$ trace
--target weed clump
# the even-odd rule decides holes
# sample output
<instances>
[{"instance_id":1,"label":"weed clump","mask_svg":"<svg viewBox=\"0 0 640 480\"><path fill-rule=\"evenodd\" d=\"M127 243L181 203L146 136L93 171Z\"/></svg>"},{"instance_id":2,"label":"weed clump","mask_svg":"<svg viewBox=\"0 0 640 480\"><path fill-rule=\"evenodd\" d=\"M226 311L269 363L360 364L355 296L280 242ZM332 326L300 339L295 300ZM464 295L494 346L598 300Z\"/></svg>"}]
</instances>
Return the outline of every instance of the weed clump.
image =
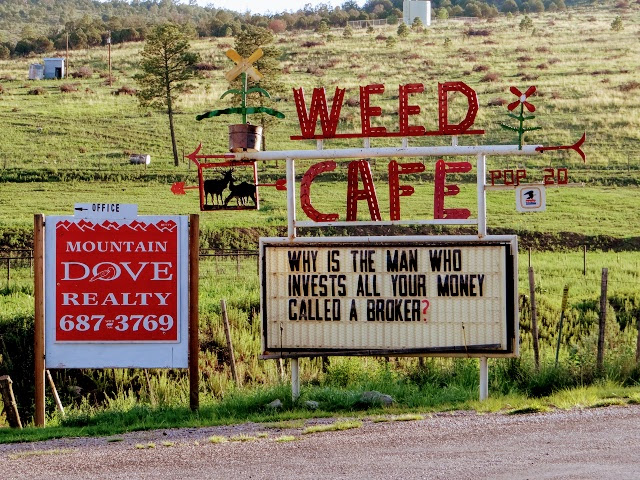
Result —
<instances>
[{"instance_id":1,"label":"weed clump","mask_svg":"<svg viewBox=\"0 0 640 480\"><path fill-rule=\"evenodd\" d=\"M137 94L137 90L134 88L125 85L125 86L120 87L119 89L111 93L114 95L129 95L134 96Z\"/></svg>"},{"instance_id":2,"label":"weed clump","mask_svg":"<svg viewBox=\"0 0 640 480\"><path fill-rule=\"evenodd\" d=\"M77 92L78 88L77 84L64 84L60 86L60 91L63 93L68 93Z\"/></svg>"},{"instance_id":3,"label":"weed clump","mask_svg":"<svg viewBox=\"0 0 640 480\"><path fill-rule=\"evenodd\" d=\"M80 67L77 71L71 73L71 77L73 78L80 79L87 79L92 77L93 75L93 71L90 67L82 66L84 67Z\"/></svg>"},{"instance_id":4,"label":"weed clump","mask_svg":"<svg viewBox=\"0 0 640 480\"><path fill-rule=\"evenodd\" d=\"M32 89L27 93L30 95L42 95L46 94L46 90L42 87L37 87Z\"/></svg>"},{"instance_id":5,"label":"weed clump","mask_svg":"<svg viewBox=\"0 0 640 480\"><path fill-rule=\"evenodd\" d=\"M194 68L199 71L210 71L219 70L222 68L211 63L209 62L199 62L194 65Z\"/></svg>"},{"instance_id":6,"label":"weed clump","mask_svg":"<svg viewBox=\"0 0 640 480\"><path fill-rule=\"evenodd\" d=\"M638 89L640 89L640 82L636 81L631 81L620 85L619 88L622 92L629 92Z\"/></svg>"},{"instance_id":7,"label":"weed clump","mask_svg":"<svg viewBox=\"0 0 640 480\"><path fill-rule=\"evenodd\" d=\"M496 73L488 73L480 80L483 82L495 82L499 80L500 80L500 76Z\"/></svg>"},{"instance_id":8,"label":"weed clump","mask_svg":"<svg viewBox=\"0 0 640 480\"><path fill-rule=\"evenodd\" d=\"M500 107L505 105L509 102L508 101L502 98L495 98L490 100L487 104L488 107Z\"/></svg>"}]
</instances>

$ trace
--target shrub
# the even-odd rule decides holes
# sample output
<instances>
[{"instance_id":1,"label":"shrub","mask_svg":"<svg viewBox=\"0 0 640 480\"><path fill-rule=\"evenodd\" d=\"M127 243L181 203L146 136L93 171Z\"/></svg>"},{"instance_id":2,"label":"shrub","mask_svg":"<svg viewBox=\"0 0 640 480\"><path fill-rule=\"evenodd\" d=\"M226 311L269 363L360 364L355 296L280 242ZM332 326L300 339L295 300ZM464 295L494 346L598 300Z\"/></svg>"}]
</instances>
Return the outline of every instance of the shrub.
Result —
<instances>
[{"instance_id":1,"label":"shrub","mask_svg":"<svg viewBox=\"0 0 640 480\"><path fill-rule=\"evenodd\" d=\"M115 95L130 95L134 96L137 94L137 90L134 88L127 86L123 86L113 92L111 92Z\"/></svg>"},{"instance_id":2,"label":"shrub","mask_svg":"<svg viewBox=\"0 0 640 480\"><path fill-rule=\"evenodd\" d=\"M529 16L525 15L525 16L521 21L519 25L519 27L520 31L524 31L531 30L533 27L533 22Z\"/></svg>"},{"instance_id":3,"label":"shrub","mask_svg":"<svg viewBox=\"0 0 640 480\"><path fill-rule=\"evenodd\" d=\"M345 100L345 104L349 107L358 107L360 104L360 102L358 98L354 97L350 97Z\"/></svg>"},{"instance_id":4,"label":"shrub","mask_svg":"<svg viewBox=\"0 0 640 480\"><path fill-rule=\"evenodd\" d=\"M306 41L301 44L301 47L305 48L309 48L317 46L322 46L326 44L324 42L316 41Z\"/></svg>"},{"instance_id":5,"label":"shrub","mask_svg":"<svg viewBox=\"0 0 640 480\"><path fill-rule=\"evenodd\" d=\"M640 82L636 81L630 81L619 86L619 89L624 92L628 92L634 90L640 89Z\"/></svg>"},{"instance_id":6,"label":"shrub","mask_svg":"<svg viewBox=\"0 0 640 480\"><path fill-rule=\"evenodd\" d=\"M403 38L403 39L408 37L410 32L410 31L406 24L401 22L397 29L397 33L398 37Z\"/></svg>"},{"instance_id":7,"label":"shrub","mask_svg":"<svg viewBox=\"0 0 640 480\"><path fill-rule=\"evenodd\" d=\"M484 72L489 70L491 68L487 65L478 64L473 67L473 72Z\"/></svg>"},{"instance_id":8,"label":"shrub","mask_svg":"<svg viewBox=\"0 0 640 480\"><path fill-rule=\"evenodd\" d=\"M205 71L220 70L220 67L208 62L199 62L194 65L194 68L199 71Z\"/></svg>"},{"instance_id":9,"label":"shrub","mask_svg":"<svg viewBox=\"0 0 640 480\"><path fill-rule=\"evenodd\" d=\"M353 36L353 29L351 28L352 27L348 25L344 28L343 33L343 37L346 38L352 38Z\"/></svg>"},{"instance_id":10,"label":"shrub","mask_svg":"<svg viewBox=\"0 0 640 480\"><path fill-rule=\"evenodd\" d=\"M616 16L614 20L612 21L611 26L611 30L618 32L623 31L624 27L622 20L620 16Z\"/></svg>"},{"instance_id":11,"label":"shrub","mask_svg":"<svg viewBox=\"0 0 640 480\"><path fill-rule=\"evenodd\" d=\"M489 107L497 107L507 105L508 101L502 98L495 98L491 100L487 103L488 108Z\"/></svg>"},{"instance_id":12,"label":"shrub","mask_svg":"<svg viewBox=\"0 0 640 480\"><path fill-rule=\"evenodd\" d=\"M71 72L71 77L74 78L83 78L81 79L91 78L93 74L93 72L91 68L84 66L85 67L81 67L76 71L72 73Z\"/></svg>"},{"instance_id":13,"label":"shrub","mask_svg":"<svg viewBox=\"0 0 640 480\"><path fill-rule=\"evenodd\" d=\"M29 95L44 95L46 92L46 90L42 87L36 87L28 92Z\"/></svg>"},{"instance_id":14,"label":"shrub","mask_svg":"<svg viewBox=\"0 0 640 480\"><path fill-rule=\"evenodd\" d=\"M500 76L496 73L487 73L481 80L481 81L486 82L495 82L499 80L500 78Z\"/></svg>"},{"instance_id":15,"label":"shrub","mask_svg":"<svg viewBox=\"0 0 640 480\"><path fill-rule=\"evenodd\" d=\"M316 32L321 34L325 34L329 32L330 30L328 25L326 21L325 20L321 20L323 21L320 21L316 29Z\"/></svg>"},{"instance_id":16,"label":"shrub","mask_svg":"<svg viewBox=\"0 0 640 480\"><path fill-rule=\"evenodd\" d=\"M269 29L275 33L281 33L285 31L286 31L287 25L285 21L280 19L274 19L269 22Z\"/></svg>"},{"instance_id":17,"label":"shrub","mask_svg":"<svg viewBox=\"0 0 640 480\"><path fill-rule=\"evenodd\" d=\"M491 31L487 29L475 29L469 28L463 33L467 36L489 36L491 35Z\"/></svg>"},{"instance_id":18,"label":"shrub","mask_svg":"<svg viewBox=\"0 0 640 480\"><path fill-rule=\"evenodd\" d=\"M64 84L60 86L60 90L62 93L66 93L77 92L78 90L77 84Z\"/></svg>"}]
</instances>

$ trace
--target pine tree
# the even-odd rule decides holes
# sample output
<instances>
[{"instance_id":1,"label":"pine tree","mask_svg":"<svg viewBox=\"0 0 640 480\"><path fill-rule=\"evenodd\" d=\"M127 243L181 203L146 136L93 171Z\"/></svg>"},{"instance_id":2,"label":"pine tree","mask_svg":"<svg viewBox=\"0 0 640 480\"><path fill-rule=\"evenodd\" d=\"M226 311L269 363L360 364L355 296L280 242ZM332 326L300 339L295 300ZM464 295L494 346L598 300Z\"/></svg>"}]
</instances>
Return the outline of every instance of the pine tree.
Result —
<instances>
[{"instance_id":1,"label":"pine tree","mask_svg":"<svg viewBox=\"0 0 640 480\"><path fill-rule=\"evenodd\" d=\"M618 32L623 30L624 26L622 20L620 16L616 16L612 23L611 24L611 29L614 31Z\"/></svg>"},{"instance_id":2,"label":"pine tree","mask_svg":"<svg viewBox=\"0 0 640 480\"><path fill-rule=\"evenodd\" d=\"M186 82L197 75L194 65L199 61L198 55L190 51L188 39L179 26L171 23L166 23L155 26L147 37L144 48L141 54L142 58L141 64L142 74L137 75L136 79L141 88L137 95L141 105L166 109L168 115L174 161L175 166L179 166L179 160L174 128L173 115L176 101L180 93L184 92L186 88Z\"/></svg>"}]
</instances>

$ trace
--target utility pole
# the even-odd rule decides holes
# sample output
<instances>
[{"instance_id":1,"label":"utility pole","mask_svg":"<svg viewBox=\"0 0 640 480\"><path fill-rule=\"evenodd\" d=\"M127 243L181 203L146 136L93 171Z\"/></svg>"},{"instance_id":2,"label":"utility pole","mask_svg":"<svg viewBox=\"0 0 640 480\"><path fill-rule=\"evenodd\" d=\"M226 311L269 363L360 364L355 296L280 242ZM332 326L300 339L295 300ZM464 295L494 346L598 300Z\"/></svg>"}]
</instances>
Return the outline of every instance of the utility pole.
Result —
<instances>
[{"instance_id":1,"label":"utility pole","mask_svg":"<svg viewBox=\"0 0 640 480\"><path fill-rule=\"evenodd\" d=\"M109 86L112 86L111 64L111 32L109 29L108 34L107 40L108 50L108 69L109 69L108 73L109 77Z\"/></svg>"},{"instance_id":2,"label":"utility pole","mask_svg":"<svg viewBox=\"0 0 640 480\"><path fill-rule=\"evenodd\" d=\"M65 79L68 79L69 65L69 34L67 31L66 36L66 62L65 75Z\"/></svg>"}]
</instances>

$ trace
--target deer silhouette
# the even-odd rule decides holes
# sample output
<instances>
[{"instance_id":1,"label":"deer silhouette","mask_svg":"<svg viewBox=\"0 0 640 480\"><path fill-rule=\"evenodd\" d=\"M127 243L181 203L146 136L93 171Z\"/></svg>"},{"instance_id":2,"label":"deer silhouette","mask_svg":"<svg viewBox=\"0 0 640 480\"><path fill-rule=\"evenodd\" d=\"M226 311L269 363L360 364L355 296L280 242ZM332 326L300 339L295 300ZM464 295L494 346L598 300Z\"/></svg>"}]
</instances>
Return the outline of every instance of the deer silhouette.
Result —
<instances>
[{"instance_id":1,"label":"deer silhouette","mask_svg":"<svg viewBox=\"0 0 640 480\"><path fill-rule=\"evenodd\" d=\"M229 184L229 189L231 193L227 197L224 202L224 206L228 205L229 201L234 198L241 204L244 205L246 204L248 198L251 198L255 206L256 202L256 188L255 184L247 183L249 182L244 181L236 185L235 183L236 179L232 178Z\"/></svg>"},{"instance_id":2,"label":"deer silhouette","mask_svg":"<svg viewBox=\"0 0 640 480\"><path fill-rule=\"evenodd\" d=\"M223 172L223 176L218 179L209 179L204 181L205 205L207 204L207 199L210 194L211 197L212 205L216 204L216 199L218 199L220 204L222 203L222 194L225 189L233 180L233 169L230 169Z\"/></svg>"}]
</instances>

